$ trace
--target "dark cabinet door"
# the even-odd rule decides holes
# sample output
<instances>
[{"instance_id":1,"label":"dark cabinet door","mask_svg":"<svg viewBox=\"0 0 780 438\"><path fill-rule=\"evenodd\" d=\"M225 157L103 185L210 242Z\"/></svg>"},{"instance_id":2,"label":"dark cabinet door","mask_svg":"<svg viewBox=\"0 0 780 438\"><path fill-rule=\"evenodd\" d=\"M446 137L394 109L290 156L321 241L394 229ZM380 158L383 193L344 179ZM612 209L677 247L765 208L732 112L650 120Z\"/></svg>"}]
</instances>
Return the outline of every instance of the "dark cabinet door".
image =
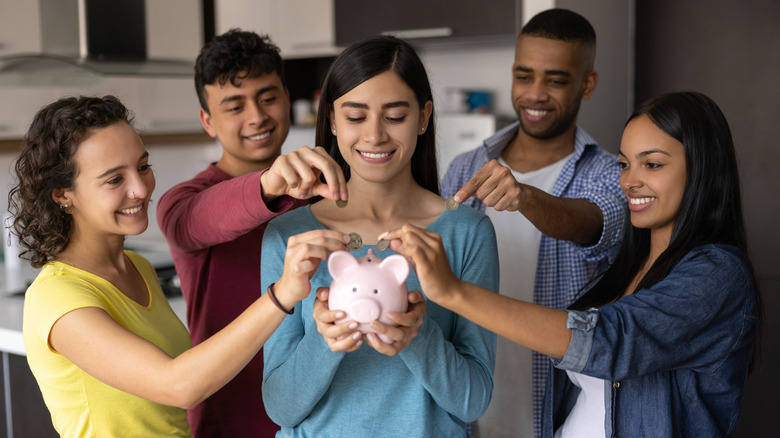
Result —
<instances>
[{"instance_id":1,"label":"dark cabinet door","mask_svg":"<svg viewBox=\"0 0 780 438\"><path fill-rule=\"evenodd\" d=\"M473 1L469 0L399 0L391 2L377 2L361 0L334 0L336 31L336 45L345 46L370 36L385 33L391 33L408 40L455 41L478 39L513 39L520 27L520 15L518 2L514 0Z\"/></svg>"},{"instance_id":2,"label":"dark cabinet door","mask_svg":"<svg viewBox=\"0 0 780 438\"><path fill-rule=\"evenodd\" d=\"M30 437L43 438L50 437L55 438L59 436L53 427L50 414L44 403L41 393L24 356L4 353L3 355L7 358L10 381L11 414L13 437Z\"/></svg>"},{"instance_id":3,"label":"dark cabinet door","mask_svg":"<svg viewBox=\"0 0 780 438\"><path fill-rule=\"evenodd\" d=\"M6 413L8 406L6 403L6 379L5 372L7 359L8 354L4 352L0 354L0 425L0 438L8 438L8 421Z\"/></svg>"}]
</instances>

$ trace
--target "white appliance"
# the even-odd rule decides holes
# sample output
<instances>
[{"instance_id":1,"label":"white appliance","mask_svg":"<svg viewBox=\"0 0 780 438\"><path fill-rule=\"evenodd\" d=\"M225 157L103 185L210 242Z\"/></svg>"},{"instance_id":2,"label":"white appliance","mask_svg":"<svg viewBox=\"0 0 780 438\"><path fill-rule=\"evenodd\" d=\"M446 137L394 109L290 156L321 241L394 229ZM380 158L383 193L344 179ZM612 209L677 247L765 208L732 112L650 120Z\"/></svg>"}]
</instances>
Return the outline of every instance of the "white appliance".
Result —
<instances>
[{"instance_id":1,"label":"white appliance","mask_svg":"<svg viewBox=\"0 0 780 438\"><path fill-rule=\"evenodd\" d=\"M439 180L443 178L452 160L459 154L475 148L481 145L483 141L495 133L496 129L496 117L490 114L468 113L445 113L437 115L436 125Z\"/></svg>"}]
</instances>

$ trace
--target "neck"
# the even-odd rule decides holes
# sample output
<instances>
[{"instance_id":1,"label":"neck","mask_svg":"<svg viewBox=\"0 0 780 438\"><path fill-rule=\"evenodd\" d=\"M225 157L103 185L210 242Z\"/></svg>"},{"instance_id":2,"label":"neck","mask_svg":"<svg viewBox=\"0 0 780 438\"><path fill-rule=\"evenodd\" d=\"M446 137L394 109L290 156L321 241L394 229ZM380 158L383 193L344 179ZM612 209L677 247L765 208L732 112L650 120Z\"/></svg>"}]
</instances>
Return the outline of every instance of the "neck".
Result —
<instances>
[{"instance_id":1,"label":"neck","mask_svg":"<svg viewBox=\"0 0 780 438\"><path fill-rule=\"evenodd\" d=\"M96 273L101 270L110 269L125 270L124 247L124 236L84 236L74 230L66 248L57 256L57 260L61 261L81 269Z\"/></svg>"},{"instance_id":2,"label":"neck","mask_svg":"<svg viewBox=\"0 0 780 438\"><path fill-rule=\"evenodd\" d=\"M215 162L215 166L232 177L242 176L250 173L264 170L270 167L280 154L275 155L270 160L254 161L244 161L236 160L226 154L223 154L219 161Z\"/></svg>"},{"instance_id":3,"label":"neck","mask_svg":"<svg viewBox=\"0 0 780 438\"><path fill-rule=\"evenodd\" d=\"M426 191L413 180L410 174L407 178L397 178L391 182L370 182L361 180L353 176L348 183L349 196L349 205L357 207L367 217L380 220L407 216L414 208L415 203L421 198L421 193Z\"/></svg>"},{"instance_id":4,"label":"neck","mask_svg":"<svg viewBox=\"0 0 780 438\"><path fill-rule=\"evenodd\" d=\"M513 169L519 172L524 173L540 169L559 161L574 152L576 125L573 124L567 131L551 139L539 139L528 135L521 128L501 154L505 162Z\"/></svg>"}]
</instances>

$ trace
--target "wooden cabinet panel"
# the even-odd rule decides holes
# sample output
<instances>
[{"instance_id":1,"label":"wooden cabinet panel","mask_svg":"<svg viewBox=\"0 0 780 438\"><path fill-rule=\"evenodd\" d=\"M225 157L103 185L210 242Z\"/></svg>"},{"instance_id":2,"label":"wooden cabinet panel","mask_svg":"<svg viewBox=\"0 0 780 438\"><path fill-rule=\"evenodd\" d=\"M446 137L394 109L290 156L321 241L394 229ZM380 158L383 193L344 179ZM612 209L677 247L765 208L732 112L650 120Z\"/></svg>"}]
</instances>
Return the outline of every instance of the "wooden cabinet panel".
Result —
<instances>
[{"instance_id":1,"label":"wooden cabinet panel","mask_svg":"<svg viewBox=\"0 0 780 438\"><path fill-rule=\"evenodd\" d=\"M11 415L14 437L29 437L44 438L51 437L55 438L59 436L54 429L49 412L44 403L40 390L30 370L25 357L13 354L3 354L8 360L8 367L10 379L11 408Z\"/></svg>"},{"instance_id":2,"label":"wooden cabinet panel","mask_svg":"<svg viewBox=\"0 0 780 438\"><path fill-rule=\"evenodd\" d=\"M7 360L6 359L7 353L0 353L0 438L8 438L8 425L6 411L8 405L6 403L6 371L7 369L6 364Z\"/></svg>"},{"instance_id":3,"label":"wooden cabinet panel","mask_svg":"<svg viewBox=\"0 0 780 438\"><path fill-rule=\"evenodd\" d=\"M520 27L520 12L515 0L498 0L487 2L440 0L400 0L393 2L367 2L363 0L334 0L336 28L336 45L345 46L367 37L383 33L390 33L409 40L428 41L457 41L493 39L513 39Z\"/></svg>"}]
</instances>

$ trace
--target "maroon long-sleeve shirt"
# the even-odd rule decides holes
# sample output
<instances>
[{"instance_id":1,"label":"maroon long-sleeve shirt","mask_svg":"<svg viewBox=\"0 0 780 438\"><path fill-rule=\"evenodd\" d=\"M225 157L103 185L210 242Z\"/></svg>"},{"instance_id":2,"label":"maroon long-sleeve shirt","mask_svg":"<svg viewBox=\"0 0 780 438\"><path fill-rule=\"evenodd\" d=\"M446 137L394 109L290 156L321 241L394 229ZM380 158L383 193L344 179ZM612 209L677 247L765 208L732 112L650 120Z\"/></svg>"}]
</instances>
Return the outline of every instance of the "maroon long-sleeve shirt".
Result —
<instances>
[{"instance_id":1,"label":"maroon long-sleeve shirt","mask_svg":"<svg viewBox=\"0 0 780 438\"><path fill-rule=\"evenodd\" d=\"M169 244L187 307L187 320L193 345L197 345L227 325L261 295L260 284L261 240L268 221L282 213L307 202L284 196L266 205L261 196L260 172L233 178L212 164L208 168L190 180L176 185L161 197L156 211L159 225ZM198 438L223 437L273 437L279 428L266 415L261 394L263 357L261 350L234 379L194 409L187 413L194 435Z\"/></svg>"}]
</instances>

